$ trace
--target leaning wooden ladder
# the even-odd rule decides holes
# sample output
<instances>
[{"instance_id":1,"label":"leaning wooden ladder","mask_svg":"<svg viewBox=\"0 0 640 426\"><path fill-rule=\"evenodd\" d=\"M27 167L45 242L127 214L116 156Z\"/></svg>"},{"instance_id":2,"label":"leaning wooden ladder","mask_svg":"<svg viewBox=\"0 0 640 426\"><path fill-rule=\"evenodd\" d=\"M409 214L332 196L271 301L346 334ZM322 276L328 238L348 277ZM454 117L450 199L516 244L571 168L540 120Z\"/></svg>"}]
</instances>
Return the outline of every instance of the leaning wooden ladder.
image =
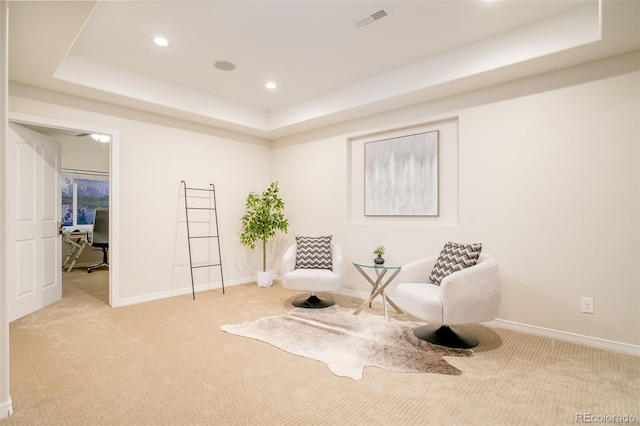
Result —
<instances>
[{"instance_id":1,"label":"leaning wooden ladder","mask_svg":"<svg viewBox=\"0 0 640 426\"><path fill-rule=\"evenodd\" d=\"M184 190L186 223L191 278L193 299L195 299L194 269L203 268L219 267L223 294L225 293L219 231L215 190L215 186L209 183L209 188L201 188L187 187L186 181L181 181ZM192 246L191 241L195 239L205 239L210 240L215 239L217 244L218 258L217 263L206 262L201 264L194 265L192 253ZM207 211L207 220L209 235L192 235L190 227L190 212L194 213L194 211ZM188 202L190 199L207 200L206 206L200 205L194 206ZM215 223L215 233L211 235L212 226L212 222ZM209 254L208 258L210 261L211 257Z\"/></svg>"}]
</instances>

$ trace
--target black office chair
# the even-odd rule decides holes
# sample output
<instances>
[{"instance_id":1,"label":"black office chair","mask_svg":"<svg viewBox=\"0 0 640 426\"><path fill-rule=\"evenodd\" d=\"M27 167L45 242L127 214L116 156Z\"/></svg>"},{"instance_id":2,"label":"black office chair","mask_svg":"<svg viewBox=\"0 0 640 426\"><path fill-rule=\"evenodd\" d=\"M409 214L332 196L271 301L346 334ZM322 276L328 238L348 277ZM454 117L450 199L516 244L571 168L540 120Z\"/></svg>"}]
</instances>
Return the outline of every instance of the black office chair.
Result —
<instances>
[{"instance_id":1,"label":"black office chair","mask_svg":"<svg viewBox=\"0 0 640 426\"><path fill-rule=\"evenodd\" d=\"M101 249L103 253L103 261L101 262L87 267L87 272L90 273L95 269L103 266L108 267L109 228L109 208L99 208L95 210L94 222L94 226L90 243L94 247Z\"/></svg>"}]
</instances>

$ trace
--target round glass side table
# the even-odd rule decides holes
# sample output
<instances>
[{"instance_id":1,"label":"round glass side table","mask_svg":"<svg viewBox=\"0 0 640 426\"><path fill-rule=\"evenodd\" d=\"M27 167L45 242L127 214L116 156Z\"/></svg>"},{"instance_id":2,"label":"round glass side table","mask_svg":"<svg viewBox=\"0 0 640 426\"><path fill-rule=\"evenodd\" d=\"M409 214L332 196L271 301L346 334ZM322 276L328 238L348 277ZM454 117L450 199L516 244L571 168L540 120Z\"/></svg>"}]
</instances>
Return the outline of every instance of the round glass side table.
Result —
<instances>
[{"instance_id":1,"label":"round glass side table","mask_svg":"<svg viewBox=\"0 0 640 426\"><path fill-rule=\"evenodd\" d=\"M400 271L402 266L382 264L376 264L372 262L363 263L357 262L352 262L353 265L367 281L372 287L371 293L369 298L352 313L356 315L364 309L367 305L371 306L372 301L379 295L381 295L383 300L383 305L385 316L385 320L388 321L388 316L387 303L393 307L398 313L403 313L393 302L387 298L384 292L385 288L390 284ZM375 280L365 271L375 270ZM383 280L389 271L392 271L390 276L383 283Z\"/></svg>"}]
</instances>

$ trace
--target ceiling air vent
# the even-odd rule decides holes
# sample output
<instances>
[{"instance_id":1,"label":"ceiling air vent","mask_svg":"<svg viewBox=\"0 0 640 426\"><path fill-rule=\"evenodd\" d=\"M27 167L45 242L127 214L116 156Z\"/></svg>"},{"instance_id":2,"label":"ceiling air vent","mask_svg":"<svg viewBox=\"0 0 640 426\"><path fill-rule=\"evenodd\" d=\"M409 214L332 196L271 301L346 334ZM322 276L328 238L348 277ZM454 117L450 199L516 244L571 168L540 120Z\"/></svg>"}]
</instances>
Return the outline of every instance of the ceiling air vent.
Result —
<instances>
[{"instance_id":1,"label":"ceiling air vent","mask_svg":"<svg viewBox=\"0 0 640 426\"><path fill-rule=\"evenodd\" d=\"M354 21L355 25L359 28L363 28L387 16L388 16L388 12L384 10L380 10L371 14L360 18Z\"/></svg>"}]
</instances>

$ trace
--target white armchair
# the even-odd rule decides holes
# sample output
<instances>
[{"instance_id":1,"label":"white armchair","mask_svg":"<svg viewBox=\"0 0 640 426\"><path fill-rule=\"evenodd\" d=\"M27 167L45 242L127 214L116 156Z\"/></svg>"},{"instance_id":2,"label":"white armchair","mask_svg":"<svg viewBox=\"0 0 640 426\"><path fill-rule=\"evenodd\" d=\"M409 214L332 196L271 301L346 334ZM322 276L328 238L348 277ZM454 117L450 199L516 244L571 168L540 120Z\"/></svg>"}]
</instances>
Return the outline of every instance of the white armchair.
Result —
<instances>
[{"instance_id":1,"label":"white armchair","mask_svg":"<svg viewBox=\"0 0 640 426\"><path fill-rule=\"evenodd\" d=\"M331 249L332 269L320 269L314 268L310 269L300 268L296 269L296 262L297 246L294 244L288 248L283 257L281 266L282 284L284 288L300 291L311 292L311 296L303 296L296 299L291 303L296 307L311 308L322 308L334 305L335 303L333 299L327 296L321 298L315 293L320 292L334 292L338 291L342 288L344 272L343 257L341 247L335 244L331 244Z\"/></svg>"},{"instance_id":2,"label":"white armchair","mask_svg":"<svg viewBox=\"0 0 640 426\"><path fill-rule=\"evenodd\" d=\"M473 335L463 330L453 329L450 325L489 321L496 318L499 310L501 298L501 287L497 263L494 258L487 254L481 254L475 265L447 275L438 285L427 282L438 256L421 259L404 265L396 279L391 298L399 307L409 314L433 324L419 327L413 331L417 337L439 345L460 348L470 348L479 345L479 340Z\"/></svg>"}]
</instances>

